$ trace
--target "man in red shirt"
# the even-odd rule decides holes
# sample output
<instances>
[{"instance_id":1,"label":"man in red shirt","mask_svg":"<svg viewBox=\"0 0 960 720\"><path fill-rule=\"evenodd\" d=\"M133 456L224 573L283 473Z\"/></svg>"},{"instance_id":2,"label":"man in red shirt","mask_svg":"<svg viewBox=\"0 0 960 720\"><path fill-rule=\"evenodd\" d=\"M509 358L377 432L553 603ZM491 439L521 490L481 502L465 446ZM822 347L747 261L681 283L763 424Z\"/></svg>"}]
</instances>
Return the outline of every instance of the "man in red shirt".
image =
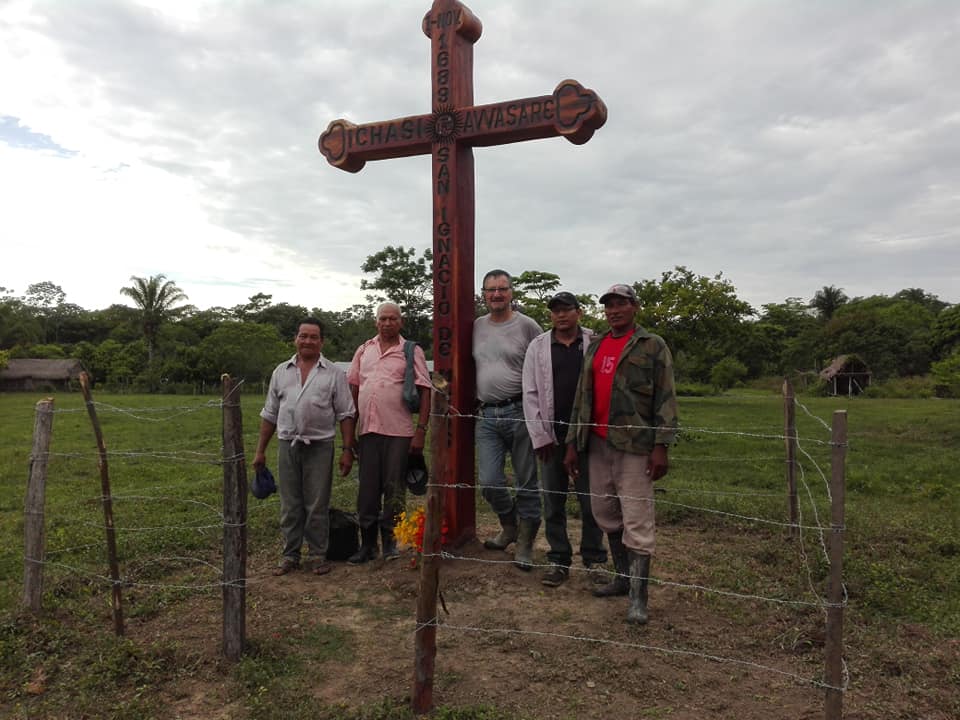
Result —
<instances>
[{"instance_id":1,"label":"man in red shirt","mask_svg":"<svg viewBox=\"0 0 960 720\"><path fill-rule=\"evenodd\" d=\"M636 324L635 317L639 304L633 287L617 283L600 297L610 330L588 348L569 423L576 428L575 438L569 438L565 460L566 471L576 478L578 471L578 452L587 452L593 513L599 527L606 531L617 574L609 584L593 591L595 595L603 597L629 594L628 623L647 623L647 590L651 558L655 548L654 482L668 472L668 446L675 440L678 419L671 353L662 339Z\"/></svg>"}]
</instances>

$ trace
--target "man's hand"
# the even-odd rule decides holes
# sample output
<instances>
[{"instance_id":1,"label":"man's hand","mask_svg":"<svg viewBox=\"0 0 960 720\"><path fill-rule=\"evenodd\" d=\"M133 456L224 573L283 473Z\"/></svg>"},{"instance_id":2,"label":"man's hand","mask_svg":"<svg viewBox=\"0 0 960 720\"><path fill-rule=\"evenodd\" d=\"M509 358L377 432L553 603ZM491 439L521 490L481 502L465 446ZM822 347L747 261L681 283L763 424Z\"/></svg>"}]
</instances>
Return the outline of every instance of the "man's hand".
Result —
<instances>
[{"instance_id":1,"label":"man's hand","mask_svg":"<svg viewBox=\"0 0 960 720\"><path fill-rule=\"evenodd\" d=\"M341 471L341 475L345 477L350 474L354 460L354 453L356 452L354 448L344 448L339 461L339 466Z\"/></svg>"},{"instance_id":2,"label":"man's hand","mask_svg":"<svg viewBox=\"0 0 960 720\"><path fill-rule=\"evenodd\" d=\"M265 452L276 428L274 424L265 419L261 420L253 463L253 467L255 471L265 466L266 464Z\"/></svg>"},{"instance_id":3,"label":"man's hand","mask_svg":"<svg viewBox=\"0 0 960 720\"><path fill-rule=\"evenodd\" d=\"M425 446L426 430L419 425L418 425L411 440L410 447L410 452L416 454L422 454Z\"/></svg>"},{"instance_id":4,"label":"man's hand","mask_svg":"<svg viewBox=\"0 0 960 720\"><path fill-rule=\"evenodd\" d=\"M649 456L646 474L651 477L651 481L655 481L666 475L668 471L668 457L667 446L663 445L656 445Z\"/></svg>"},{"instance_id":5,"label":"man's hand","mask_svg":"<svg viewBox=\"0 0 960 720\"><path fill-rule=\"evenodd\" d=\"M577 452L575 446L568 443L563 463L566 471L569 477L574 478L579 477L579 466Z\"/></svg>"},{"instance_id":6,"label":"man's hand","mask_svg":"<svg viewBox=\"0 0 960 720\"><path fill-rule=\"evenodd\" d=\"M550 461L557 447L555 443L551 442L546 445L535 449L536 455L541 462L546 464Z\"/></svg>"}]
</instances>

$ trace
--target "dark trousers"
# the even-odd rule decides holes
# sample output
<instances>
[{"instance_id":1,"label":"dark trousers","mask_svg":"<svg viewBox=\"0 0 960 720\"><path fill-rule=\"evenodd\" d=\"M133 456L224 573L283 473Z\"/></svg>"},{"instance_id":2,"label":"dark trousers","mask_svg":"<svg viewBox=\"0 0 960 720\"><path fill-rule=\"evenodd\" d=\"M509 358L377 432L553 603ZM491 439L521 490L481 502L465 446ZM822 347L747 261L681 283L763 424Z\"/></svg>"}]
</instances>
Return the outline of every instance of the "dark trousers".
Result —
<instances>
[{"instance_id":1,"label":"dark trousers","mask_svg":"<svg viewBox=\"0 0 960 720\"><path fill-rule=\"evenodd\" d=\"M573 550L568 536L566 506L569 484L568 476L563 465L563 446L555 448L550 460L540 465L540 475L544 509L545 533L549 546L546 559L551 563L567 567L571 566ZM580 552L584 563L601 564L606 562L607 554L603 544L603 533L597 525L592 513L587 462L584 454L579 455L580 474L575 483L575 490L581 511L582 525Z\"/></svg>"},{"instance_id":2,"label":"dark trousers","mask_svg":"<svg viewBox=\"0 0 960 720\"><path fill-rule=\"evenodd\" d=\"M359 437L359 483L357 503L358 522L362 528L379 527L385 530L393 530L398 515L405 509L406 500L404 480L411 438L390 436L366 432Z\"/></svg>"}]
</instances>

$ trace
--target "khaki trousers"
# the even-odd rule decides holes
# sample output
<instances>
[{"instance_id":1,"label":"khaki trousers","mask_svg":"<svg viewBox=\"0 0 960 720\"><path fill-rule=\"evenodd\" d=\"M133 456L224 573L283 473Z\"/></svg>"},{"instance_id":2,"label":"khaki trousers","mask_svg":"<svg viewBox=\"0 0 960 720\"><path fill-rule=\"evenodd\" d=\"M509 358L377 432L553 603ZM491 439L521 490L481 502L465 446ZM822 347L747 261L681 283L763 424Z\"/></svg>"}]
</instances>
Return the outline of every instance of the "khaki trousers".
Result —
<instances>
[{"instance_id":1,"label":"khaki trousers","mask_svg":"<svg viewBox=\"0 0 960 720\"><path fill-rule=\"evenodd\" d=\"M628 549L641 554L653 555L655 548L655 516L653 483L646 474L648 455L637 455L612 449L606 440L591 433L588 452L591 498L593 514L598 526L607 534L623 530L623 543Z\"/></svg>"}]
</instances>

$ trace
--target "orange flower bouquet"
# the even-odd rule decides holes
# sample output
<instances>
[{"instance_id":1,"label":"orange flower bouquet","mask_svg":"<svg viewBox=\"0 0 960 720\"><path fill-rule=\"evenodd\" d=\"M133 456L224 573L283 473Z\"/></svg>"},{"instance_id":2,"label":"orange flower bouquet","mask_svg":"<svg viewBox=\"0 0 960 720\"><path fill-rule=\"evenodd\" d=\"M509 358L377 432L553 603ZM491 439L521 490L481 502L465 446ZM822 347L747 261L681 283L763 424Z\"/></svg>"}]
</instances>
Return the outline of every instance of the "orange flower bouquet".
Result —
<instances>
[{"instance_id":1,"label":"orange flower bouquet","mask_svg":"<svg viewBox=\"0 0 960 720\"><path fill-rule=\"evenodd\" d=\"M416 566L418 558L423 551L423 546L425 523L425 510L422 505L409 512L405 511L400 513L394 529L394 537L401 546L412 548L417 552L411 562L412 567ZM447 526L445 520L441 527L441 545L447 545Z\"/></svg>"}]
</instances>

